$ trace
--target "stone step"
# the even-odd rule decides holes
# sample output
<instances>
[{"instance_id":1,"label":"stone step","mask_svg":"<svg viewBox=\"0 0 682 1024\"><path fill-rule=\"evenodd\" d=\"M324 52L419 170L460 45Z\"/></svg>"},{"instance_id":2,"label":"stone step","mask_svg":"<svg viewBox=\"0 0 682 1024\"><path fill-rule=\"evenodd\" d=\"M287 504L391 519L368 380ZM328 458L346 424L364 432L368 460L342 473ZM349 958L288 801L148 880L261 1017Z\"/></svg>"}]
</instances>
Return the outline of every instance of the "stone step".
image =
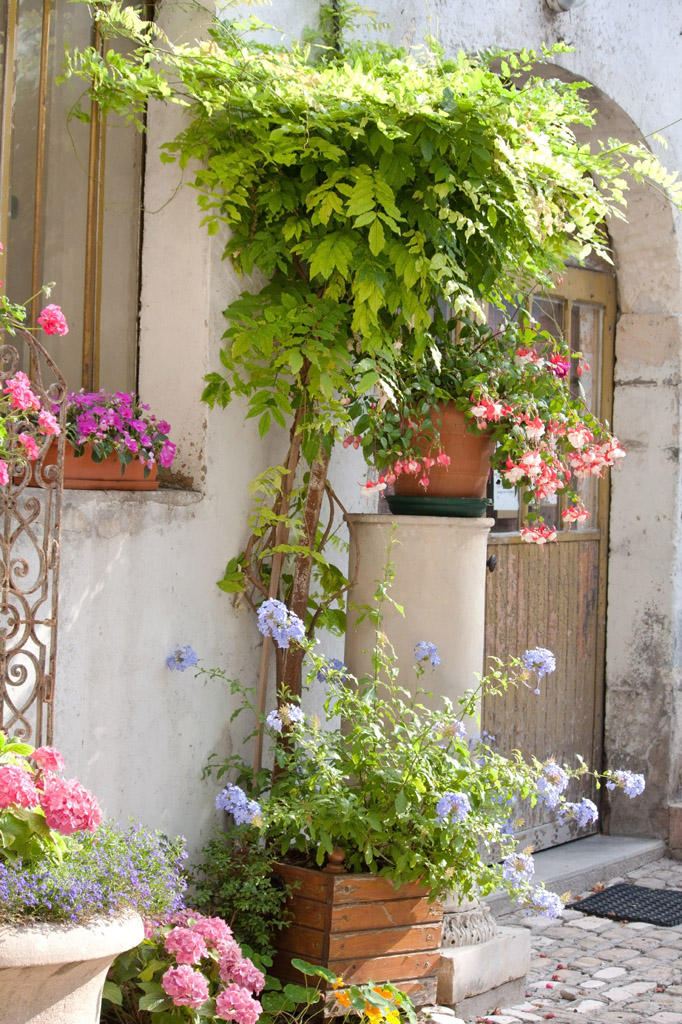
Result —
<instances>
[{"instance_id":1,"label":"stone step","mask_svg":"<svg viewBox=\"0 0 682 1024\"><path fill-rule=\"evenodd\" d=\"M575 896L599 883L606 883L612 878L624 876L630 870L663 857L667 851L663 840L617 836L593 835L534 854L535 870L534 880L545 883L548 889L558 894L570 891ZM494 916L506 913L510 908L510 899L504 891L498 891L485 898Z\"/></svg>"}]
</instances>

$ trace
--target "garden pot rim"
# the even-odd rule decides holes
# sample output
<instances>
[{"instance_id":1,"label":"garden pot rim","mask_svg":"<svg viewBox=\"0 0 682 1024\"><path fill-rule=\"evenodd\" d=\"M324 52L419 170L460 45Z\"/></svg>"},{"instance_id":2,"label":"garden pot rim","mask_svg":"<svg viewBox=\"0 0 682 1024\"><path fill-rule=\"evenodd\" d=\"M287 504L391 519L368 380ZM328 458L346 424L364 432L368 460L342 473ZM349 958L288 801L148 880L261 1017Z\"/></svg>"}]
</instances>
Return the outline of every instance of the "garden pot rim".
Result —
<instances>
[{"instance_id":1,"label":"garden pot rim","mask_svg":"<svg viewBox=\"0 0 682 1024\"><path fill-rule=\"evenodd\" d=\"M30 964L56 964L102 958L116 955L123 949L133 948L144 939L144 925L141 916L132 910L111 917L98 915L82 923L42 921L0 925L0 970Z\"/></svg>"}]
</instances>

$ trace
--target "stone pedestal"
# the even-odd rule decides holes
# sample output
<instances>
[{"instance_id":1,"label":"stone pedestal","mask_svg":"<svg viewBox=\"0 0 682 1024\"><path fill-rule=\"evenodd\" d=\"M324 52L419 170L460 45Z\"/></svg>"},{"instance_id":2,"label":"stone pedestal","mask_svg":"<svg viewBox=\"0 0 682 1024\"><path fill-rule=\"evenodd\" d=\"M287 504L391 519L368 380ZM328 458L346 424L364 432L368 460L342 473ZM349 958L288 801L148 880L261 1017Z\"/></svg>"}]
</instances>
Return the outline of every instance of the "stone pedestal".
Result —
<instances>
[{"instance_id":1,"label":"stone pedestal","mask_svg":"<svg viewBox=\"0 0 682 1024\"><path fill-rule=\"evenodd\" d=\"M387 600L383 607L383 628L396 650L401 671L400 682L406 689L414 689L414 646L422 640L437 645L441 664L433 670L427 665L421 687L438 695L445 695L453 702L476 683L475 675L483 670L487 537L493 521L486 518L448 518L415 516L351 515L348 519L351 538L350 557L350 578L358 571L357 582L350 592L345 661L352 673L359 676L371 670L369 653L374 643L374 625L366 619L358 624L357 606L376 605L375 594L379 582L386 579L388 563L393 563L395 577L389 591L391 599L404 608L404 618Z\"/></svg>"},{"instance_id":2,"label":"stone pedestal","mask_svg":"<svg viewBox=\"0 0 682 1024\"><path fill-rule=\"evenodd\" d=\"M489 992L492 1004L497 1001L492 993L517 981L521 998L525 987L524 981L530 966L530 933L528 929L500 927L492 938L478 944L455 947L442 947L438 983L437 997L439 1003L453 1007L460 1013L465 1009L472 1012L470 1000Z\"/></svg>"}]
</instances>

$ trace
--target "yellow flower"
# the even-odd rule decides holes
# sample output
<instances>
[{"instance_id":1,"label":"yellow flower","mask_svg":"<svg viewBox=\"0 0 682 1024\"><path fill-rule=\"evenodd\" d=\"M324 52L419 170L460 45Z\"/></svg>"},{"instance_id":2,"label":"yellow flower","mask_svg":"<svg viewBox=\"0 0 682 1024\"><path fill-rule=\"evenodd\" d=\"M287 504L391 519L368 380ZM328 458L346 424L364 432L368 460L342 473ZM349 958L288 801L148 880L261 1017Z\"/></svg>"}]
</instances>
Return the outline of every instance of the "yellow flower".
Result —
<instances>
[{"instance_id":1,"label":"yellow flower","mask_svg":"<svg viewBox=\"0 0 682 1024\"><path fill-rule=\"evenodd\" d=\"M348 1008L350 1005L350 997L347 992L343 991L339 992L335 990L334 995L339 1004L344 1007Z\"/></svg>"},{"instance_id":2,"label":"yellow flower","mask_svg":"<svg viewBox=\"0 0 682 1024\"><path fill-rule=\"evenodd\" d=\"M370 1022L370 1024L379 1024L383 1015L381 1010L377 1007L366 1004L365 1007L365 1014Z\"/></svg>"},{"instance_id":3,"label":"yellow flower","mask_svg":"<svg viewBox=\"0 0 682 1024\"><path fill-rule=\"evenodd\" d=\"M343 985L343 980L341 976L337 976L336 981L332 983L333 990Z\"/></svg>"},{"instance_id":4,"label":"yellow flower","mask_svg":"<svg viewBox=\"0 0 682 1024\"><path fill-rule=\"evenodd\" d=\"M391 1010L385 1014L385 1018L386 1024L400 1024L400 1014L398 1010Z\"/></svg>"}]
</instances>

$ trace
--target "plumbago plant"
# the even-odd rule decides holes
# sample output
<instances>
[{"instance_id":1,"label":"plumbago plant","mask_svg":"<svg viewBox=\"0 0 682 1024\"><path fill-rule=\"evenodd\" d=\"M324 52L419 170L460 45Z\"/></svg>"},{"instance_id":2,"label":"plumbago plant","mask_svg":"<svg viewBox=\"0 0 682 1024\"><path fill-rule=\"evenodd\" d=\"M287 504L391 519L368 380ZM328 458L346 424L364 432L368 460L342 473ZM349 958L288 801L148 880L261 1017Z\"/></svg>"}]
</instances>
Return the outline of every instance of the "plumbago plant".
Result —
<instances>
[{"instance_id":1,"label":"plumbago plant","mask_svg":"<svg viewBox=\"0 0 682 1024\"><path fill-rule=\"evenodd\" d=\"M319 678L326 684L325 721L305 714L297 698L283 689L278 703L261 724L270 738L274 769L257 772L237 754L210 767L231 779L219 794L215 805L229 813L237 826L252 825L285 861L321 868L330 855L341 853L345 869L351 872L375 871L398 886L421 879L433 900L451 891L487 893L503 885L517 901L545 916L556 916L563 907L558 896L532 883L533 861L530 849L520 850L513 832L523 824L519 817L521 801L541 802L557 810L560 821L575 821L580 827L596 820L599 812L592 800L569 801L564 794L571 780L590 774L598 785L622 788L631 798L644 790L644 777L624 771L591 772L579 756L574 766L525 758L517 751L505 758L479 733L478 708L482 696L499 694L512 685L530 686L539 696L541 681L556 668L553 653L539 647L498 666L455 704L443 697L436 701L422 688L413 695L400 684L394 651L381 629L381 609L387 593L382 584L376 592L376 606L367 612L377 623L371 675L355 680L342 665L333 665L317 654L313 645L302 637L304 627L277 600L264 603L259 618L261 631L279 644L301 643L309 660L308 684ZM440 663L435 645L425 640L415 647L417 677ZM254 711L246 692L243 705Z\"/></svg>"},{"instance_id":2,"label":"plumbago plant","mask_svg":"<svg viewBox=\"0 0 682 1024\"><path fill-rule=\"evenodd\" d=\"M336 500L327 475L334 440L358 433L356 400L408 364L428 373L431 349L450 331L441 307L446 302L455 317L482 317L486 303L518 305L533 287L547 288L568 259L582 260L592 251L609 258L603 223L608 216L623 217L627 180L650 180L678 202L681 186L641 144L581 144L574 131L594 122L580 85L540 76L536 68L567 48L446 57L433 41L414 54L379 43L343 43L338 30L358 7L342 2L322 9L323 31L316 43L273 46L248 37L248 23L213 22L196 45L175 45L162 30L117 0L92 5L105 49L71 50L64 75L82 77L90 94L77 115L87 119L91 99L142 127L149 99L183 105L188 113L183 130L163 147L162 159L194 166L193 182L208 233L230 228L224 256L241 276L258 269L266 279L262 287L243 294L227 308L221 371L207 376L204 401L225 406L236 396L244 397L262 436L275 427L289 432L288 451L254 483L255 510L247 549L228 563L221 587L242 594L255 609L266 599L282 599L304 622L310 637L316 625L342 626L340 597L347 583L323 552ZM292 693L299 692L303 650L297 647L278 652L278 676ZM498 403L493 390L475 398ZM115 50L119 37L128 43L125 54ZM563 408L559 395L555 418L561 423ZM374 459L374 441L363 448ZM538 415L527 402L521 412Z\"/></svg>"}]
</instances>

